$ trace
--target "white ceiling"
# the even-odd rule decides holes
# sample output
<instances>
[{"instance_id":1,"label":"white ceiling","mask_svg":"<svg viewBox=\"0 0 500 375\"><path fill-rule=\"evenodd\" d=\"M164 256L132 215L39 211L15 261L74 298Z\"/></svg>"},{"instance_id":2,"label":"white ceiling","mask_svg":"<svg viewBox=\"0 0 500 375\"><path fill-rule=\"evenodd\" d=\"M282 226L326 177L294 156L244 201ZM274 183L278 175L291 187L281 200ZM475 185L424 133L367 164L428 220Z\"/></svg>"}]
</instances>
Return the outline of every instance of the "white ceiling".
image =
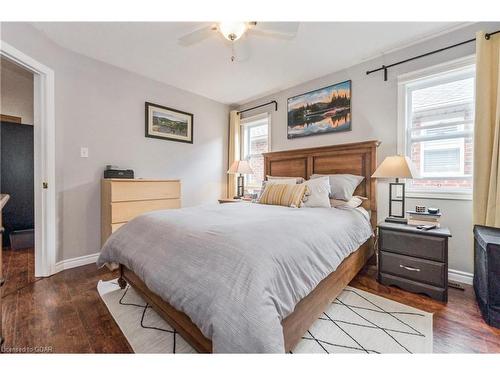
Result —
<instances>
[{"instance_id":1,"label":"white ceiling","mask_svg":"<svg viewBox=\"0 0 500 375\"><path fill-rule=\"evenodd\" d=\"M246 36L251 53L247 60L234 63L230 62L231 51L221 39L214 37L189 47L180 46L177 41L179 37L205 25L204 23L173 22L155 23L32 23L36 28L42 31L51 39L63 47L96 59L226 104L239 104L345 68L388 51L458 26L458 23L442 22L433 23L427 22L341 22L301 23L296 38L290 41L253 35Z\"/></svg>"}]
</instances>

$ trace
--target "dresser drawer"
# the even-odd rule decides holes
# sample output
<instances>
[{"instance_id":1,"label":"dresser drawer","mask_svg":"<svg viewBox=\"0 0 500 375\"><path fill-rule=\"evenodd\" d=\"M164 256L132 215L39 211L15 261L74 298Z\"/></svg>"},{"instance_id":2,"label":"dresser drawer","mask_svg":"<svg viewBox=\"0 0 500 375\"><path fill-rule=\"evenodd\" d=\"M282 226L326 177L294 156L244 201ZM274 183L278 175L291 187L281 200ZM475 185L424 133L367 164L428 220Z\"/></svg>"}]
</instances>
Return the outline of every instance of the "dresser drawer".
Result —
<instances>
[{"instance_id":1,"label":"dresser drawer","mask_svg":"<svg viewBox=\"0 0 500 375\"><path fill-rule=\"evenodd\" d=\"M401 254L424 258L441 262L446 262L446 237L441 237L402 232L383 229L379 229L379 249Z\"/></svg>"},{"instance_id":2,"label":"dresser drawer","mask_svg":"<svg viewBox=\"0 0 500 375\"><path fill-rule=\"evenodd\" d=\"M133 181L114 181L111 187L111 202L132 201L144 200L163 199L176 199L180 198L180 181L139 181L135 180Z\"/></svg>"},{"instance_id":3,"label":"dresser drawer","mask_svg":"<svg viewBox=\"0 0 500 375\"><path fill-rule=\"evenodd\" d=\"M444 287L446 283L446 268L445 264L429 260L416 258L382 251L379 254L379 267L381 273L387 273L408 279L438 286L439 287Z\"/></svg>"},{"instance_id":4,"label":"dresser drawer","mask_svg":"<svg viewBox=\"0 0 500 375\"><path fill-rule=\"evenodd\" d=\"M143 213L153 211L167 209L180 208L180 199L165 199L161 200L136 201L124 202L117 202L111 203L112 208L111 221L112 224L126 222Z\"/></svg>"}]
</instances>

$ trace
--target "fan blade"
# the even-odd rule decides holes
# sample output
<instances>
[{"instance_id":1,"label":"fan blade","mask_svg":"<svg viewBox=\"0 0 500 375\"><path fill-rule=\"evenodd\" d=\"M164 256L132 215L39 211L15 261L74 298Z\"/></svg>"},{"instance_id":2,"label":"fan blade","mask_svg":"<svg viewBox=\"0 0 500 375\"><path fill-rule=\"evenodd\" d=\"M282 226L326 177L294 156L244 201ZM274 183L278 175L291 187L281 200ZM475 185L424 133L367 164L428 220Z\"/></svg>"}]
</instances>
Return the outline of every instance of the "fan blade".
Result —
<instances>
[{"instance_id":1,"label":"fan blade","mask_svg":"<svg viewBox=\"0 0 500 375\"><path fill-rule=\"evenodd\" d=\"M214 31L218 30L212 25L211 26L207 26L194 31L183 36L178 39L179 44L183 46L189 46L200 42L214 35Z\"/></svg>"},{"instance_id":2,"label":"fan blade","mask_svg":"<svg viewBox=\"0 0 500 375\"><path fill-rule=\"evenodd\" d=\"M285 39L293 39L296 35L299 26L299 22L257 22L256 25L248 30L252 33L258 35L280 38Z\"/></svg>"}]
</instances>

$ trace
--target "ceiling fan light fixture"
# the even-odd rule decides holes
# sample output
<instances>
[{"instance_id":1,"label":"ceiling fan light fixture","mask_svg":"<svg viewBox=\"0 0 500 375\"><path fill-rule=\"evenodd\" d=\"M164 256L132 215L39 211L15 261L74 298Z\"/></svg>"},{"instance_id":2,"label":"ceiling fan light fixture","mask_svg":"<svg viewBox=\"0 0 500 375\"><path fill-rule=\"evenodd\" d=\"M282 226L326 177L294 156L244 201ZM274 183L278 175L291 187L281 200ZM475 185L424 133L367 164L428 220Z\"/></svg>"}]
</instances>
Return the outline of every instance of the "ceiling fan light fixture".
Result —
<instances>
[{"instance_id":1,"label":"ceiling fan light fixture","mask_svg":"<svg viewBox=\"0 0 500 375\"><path fill-rule=\"evenodd\" d=\"M218 25L219 30L226 39L233 42L237 40L244 34L247 29L247 22L220 22Z\"/></svg>"}]
</instances>

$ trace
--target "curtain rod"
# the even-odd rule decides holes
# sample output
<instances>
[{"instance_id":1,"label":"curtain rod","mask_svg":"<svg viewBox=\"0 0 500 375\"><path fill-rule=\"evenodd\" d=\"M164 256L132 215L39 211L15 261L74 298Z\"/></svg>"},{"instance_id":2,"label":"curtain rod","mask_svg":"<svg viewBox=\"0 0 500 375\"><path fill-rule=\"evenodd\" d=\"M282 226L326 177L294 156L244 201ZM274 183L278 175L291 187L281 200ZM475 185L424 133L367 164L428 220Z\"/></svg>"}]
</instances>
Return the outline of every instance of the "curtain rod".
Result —
<instances>
[{"instance_id":1,"label":"curtain rod","mask_svg":"<svg viewBox=\"0 0 500 375\"><path fill-rule=\"evenodd\" d=\"M394 63L387 65L383 65L379 68L372 70L366 72L367 75L376 72L383 70L384 72L384 81L387 81L387 69L411 61L424 57L437 53L459 46L472 42L476 40L476 38L474 38L458 43L445 47L426 53L413 57ZM500 33L500 30L498 30L493 32L485 34L485 40L489 40L491 36L495 34Z\"/></svg>"},{"instance_id":2,"label":"curtain rod","mask_svg":"<svg viewBox=\"0 0 500 375\"><path fill-rule=\"evenodd\" d=\"M278 109L278 104L276 100L273 100L266 103L250 108L240 111L237 112L238 116L239 115L242 113L249 111L266 106L272 104L276 105L275 106L275 111L279 110Z\"/></svg>"}]
</instances>

